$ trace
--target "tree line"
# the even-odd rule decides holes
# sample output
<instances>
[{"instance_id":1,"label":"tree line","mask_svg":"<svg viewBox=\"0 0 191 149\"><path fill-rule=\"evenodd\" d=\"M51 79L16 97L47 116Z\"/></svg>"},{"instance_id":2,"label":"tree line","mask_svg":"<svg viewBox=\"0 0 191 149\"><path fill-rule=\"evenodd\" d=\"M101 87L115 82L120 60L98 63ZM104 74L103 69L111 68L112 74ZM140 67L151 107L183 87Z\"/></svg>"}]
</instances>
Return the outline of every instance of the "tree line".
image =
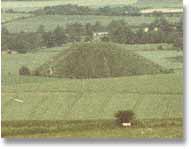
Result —
<instances>
[{"instance_id":1,"label":"tree line","mask_svg":"<svg viewBox=\"0 0 191 149\"><path fill-rule=\"evenodd\" d=\"M58 26L52 31L46 31L44 26L42 25L34 32L30 32L10 33L4 26L2 29L2 50L8 50L6 49L17 51L21 53L25 53L34 49L45 47L49 48L50 47L61 46L66 43L77 42L83 41L87 42L98 39L105 42L114 42L124 44L135 44L158 43L171 43L180 49L183 49L183 26L182 17L178 23L174 24L169 23L165 18L157 18L153 23L149 24L145 24L136 29L129 26L128 23L123 20L114 20L110 22L107 26L103 26L99 21L93 24L89 23L84 24L78 23L69 24L64 27ZM96 39L94 33L102 33L105 32L108 34L101 36L97 35Z\"/></svg>"},{"instance_id":2,"label":"tree line","mask_svg":"<svg viewBox=\"0 0 191 149\"><path fill-rule=\"evenodd\" d=\"M53 15L57 14L62 15L108 15L114 16L112 15L131 15L136 16L141 15L140 10L138 7L132 6L123 6L113 7L107 6L96 8L91 8L87 6L82 6L70 4L68 4L66 5L50 6L42 8L32 12L30 13L34 13L38 15L46 14L47 15Z\"/></svg>"},{"instance_id":3,"label":"tree line","mask_svg":"<svg viewBox=\"0 0 191 149\"><path fill-rule=\"evenodd\" d=\"M73 42L88 41L93 40L93 32L99 32L106 29L104 28L106 27L102 26L99 22L97 22L93 24L88 23L84 25L80 23L75 23L66 25L65 28L58 25L53 31L47 31L45 30L45 26L41 25L38 28L35 32L26 32L22 31L19 33L10 33L8 29L7 28L3 26L2 29L2 50L9 50L16 51L20 53L25 53L32 50L33 49L44 47L50 48L51 47L60 46L66 43Z\"/></svg>"},{"instance_id":4,"label":"tree line","mask_svg":"<svg viewBox=\"0 0 191 149\"><path fill-rule=\"evenodd\" d=\"M158 43L171 43L175 45L177 47L181 49L183 49L183 22L182 17L178 23L174 24L169 23L165 18L162 17L157 19L154 22L148 25L142 25L142 27L140 27L135 31L132 30L123 20L121 21L113 21L109 24L108 28L109 32L109 40L112 40L110 41L120 43L127 44L133 44Z\"/></svg>"}]
</instances>

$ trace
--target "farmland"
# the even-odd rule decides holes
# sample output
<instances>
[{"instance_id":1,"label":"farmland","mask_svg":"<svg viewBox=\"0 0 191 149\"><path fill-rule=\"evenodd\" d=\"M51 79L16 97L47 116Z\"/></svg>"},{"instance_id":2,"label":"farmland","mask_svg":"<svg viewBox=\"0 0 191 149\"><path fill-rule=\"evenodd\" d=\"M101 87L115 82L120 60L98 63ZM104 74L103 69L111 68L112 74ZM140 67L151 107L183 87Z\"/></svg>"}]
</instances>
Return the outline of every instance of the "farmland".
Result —
<instances>
[{"instance_id":1,"label":"farmland","mask_svg":"<svg viewBox=\"0 0 191 149\"><path fill-rule=\"evenodd\" d=\"M108 0L102 1L104 0L95 0L97 1L91 0L68 0L53 0L55 1L47 0L48 1L42 0L44 1L3 1L2 4L2 8L3 10L12 9L18 11L32 11L41 8L49 6L63 5L66 4L76 4L88 6L93 7L97 7L111 5L109 6L129 5L133 5L137 7L144 8L142 9L149 8L181 8L182 6L182 0L173 0L175 1L169 0L159 0L161 1L155 0L119 0L121 1Z\"/></svg>"},{"instance_id":2,"label":"farmland","mask_svg":"<svg viewBox=\"0 0 191 149\"><path fill-rule=\"evenodd\" d=\"M11 9L19 11L33 11L33 10L49 6L63 5L66 4L78 4L87 6L96 7L110 5L128 5L136 3L136 0L122 0L118 1L108 0L103 1L103 0L71 0L49 0L45 1L41 0L43 1L3 1L2 4L2 9Z\"/></svg>"},{"instance_id":3,"label":"farmland","mask_svg":"<svg viewBox=\"0 0 191 149\"><path fill-rule=\"evenodd\" d=\"M144 9L149 8L182 8L183 5L182 0L159 0L161 1L155 0L137 0L137 2L132 5L135 5L136 6Z\"/></svg>"},{"instance_id":4,"label":"farmland","mask_svg":"<svg viewBox=\"0 0 191 149\"><path fill-rule=\"evenodd\" d=\"M182 86L182 73L179 71L175 73L166 74L148 75L115 78L101 79L75 80L57 78L24 76L18 76L18 69L23 65L27 66L31 69L34 69L45 62L51 57L60 52L63 48L57 48L53 49L43 49L33 53L29 53L24 55L20 54L11 54L3 53L2 58L3 62L2 67L2 82L2 118L4 122L15 120L16 125L20 123L19 120L25 120L23 125L28 127L30 120L41 120L40 124L44 125L44 121L49 120L51 124L47 127L55 127L52 121L56 120L59 121L68 122L77 120L82 121L82 124L76 125L70 129L77 129L82 127L82 125L89 125L88 121L97 121L98 119L107 120L104 122L96 122L95 126L88 126L91 127L95 127L99 130L94 132L86 130L84 130L80 137L87 137L92 133L99 137L102 133L107 138L107 133L110 129L103 131L100 127L107 124L113 119L113 115L116 111L124 109L131 109L135 111L137 119L142 121L146 119L150 120L157 119L168 119L175 124L172 129L176 129L177 134L167 133L166 137L182 137L181 119L183 115ZM10 126L3 129L4 134L8 137L8 132L14 134L13 130L17 132L22 130L26 133L25 137L48 137L51 133L46 131L44 131L41 135L35 126L30 126L28 131L21 127ZM80 136L79 131L67 131L68 125L61 125L62 129L58 126L57 130L52 129L52 135L59 137L70 135ZM151 137L163 137L161 136L154 136L155 132L147 132L146 128L141 126L135 129L135 137L143 137L148 135ZM111 136L115 137L115 135L133 137L131 130L127 130L128 133L121 134L122 129L118 128L112 124L113 129ZM135 51L144 52L146 48L150 47L157 49L158 45L136 45L134 48ZM157 127L156 131L165 130L165 127ZM23 101L23 103L18 103L13 99L18 99ZM170 119L179 119L178 122ZM45 129L42 125L41 132ZM163 47L170 47L170 45L166 45ZM141 134L142 130L146 133ZM21 132L20 137L24 136ZM135 48L139 46L139 50ZM152 115L154 111L156 115ZM155 51L159 53L162 51ZM145 53L144 53L144 55L150 55ZM151 128L157 126L153 125ZM160 58L163 59L162 55Z\"/></svg>"},{"instance_id":5,"label":"farmland","mask_svg":"<svg viewBox=\"0 0 191 149\"><path fill-rule=\"evenodd\" d=\"M183 67L182 63L181 62L181 61L173 61L173 62L168 59L173 58L180 56L178 57L182 57L182 61L183 61L183 54L180 50L180 52L168 50L168 51L163 50L165 51L145 51L137 52L141 55L147 58L148 59L153 61L166 68L173 69L182 69Z\"/></svg>"},{"instance_id":6,"label":"farmland","mask_svg":"<svg viewBox=\"0 0 191 149\"><path fill-rule=\"evenodd\" d=\"M23 19L27 17L31 16L31 14L21 13L2 13L2 23L9 22L14 20Z\"/></svg>"},{"instance_id":7,"label":"farmland","mask_svg":"<svg viewBox=\"0 0 191 149\"><path fill-rule=\"evenodd\" d=\"M181 0L99 0L58 0L18 1L2 1L2 26L4 27L2 33L3 37L2 60L1 100L2 108L2 137L11 138L48 138L52 137L61 138L79 137L92 138L100 137L101 138L156 138L181 139L184 137L183 126L184 111L183 90L183 48L181 43L183 30L181 29L182 5ZM35 10L39 10L48 6L59 6L67 4L76 4L80 6L87 6L93 9L102 7L109 6L114 14L103 13L86 15L86 13L76 15L75 12L84 12L84 8L77 11L79 7L69 7L68 12L74 8L71 14L58 14L56 10L55 13L34 13ZM132 126L128 128L120 127L114 116L116 112L131 110L135 115L135 119L132 120ZM133 9L136 13L136 6L139 10L140 14L119 13L117 17L114 7L119 8L118 6L132 6L127 9ZM21 75L20 71L23 66L28 70L28 74ZM99 37L96 33L105 34ZM155 10L162 11L157 14ZM49 70L53 70L51 75Z\"/></svg>"},{"instance_id":8,"label":"farmland","mask_svg":"<svg viewBox=\"0 0 191 149\"><path fill-rule=\"evenodd\" d=\"M135 17L131 16L96 16L88 15L90 16L72 15L44 15L42 16L38 16L30 18L20 20L4 24L5 27L11 32L17 32L24 31L29 32L36 31L37 29L40 25L44 25L46 30L49 31L55 29L57 25L63 26L63 27L67 24L76 23L76 22L84 24L88 23L92 23L93 24L97 21L101 22L101 24L106 25L107 25L113 20L125 20L129 25L134 26L138 26L145 23L150 23L154 21L155 19L155 17L151 16L139 16ZM171 17L167 17L167 18L170 22L174 23L179 21L179 17L173 16Z\"/></svg>"},{"instance_id":9,"label":"farmland","mask_svg":"<svg viewBox=\"0 0 191 149\"><path fill-rule=\"evenodd\" d=\"M88 121L31 121L10 121L5 122L2 124L6 129L2 129L3 136L10 137L13 135L16 138L49 138L50 136L56 138L60 138L64 136L66 138L72 138L73 136L81 138L109 138L107 137L114 138L137 138L141 139L146 137L147 138L165 138L169 139L176 138L182 138L183 134L182 129L182 123L181 119L160 120L154 119L156 120L145 120L140 123L139 121L136 122L138 127L134 127L130 129L118 128L114 122L110 120Z\"/></svg>"}]
</instances>

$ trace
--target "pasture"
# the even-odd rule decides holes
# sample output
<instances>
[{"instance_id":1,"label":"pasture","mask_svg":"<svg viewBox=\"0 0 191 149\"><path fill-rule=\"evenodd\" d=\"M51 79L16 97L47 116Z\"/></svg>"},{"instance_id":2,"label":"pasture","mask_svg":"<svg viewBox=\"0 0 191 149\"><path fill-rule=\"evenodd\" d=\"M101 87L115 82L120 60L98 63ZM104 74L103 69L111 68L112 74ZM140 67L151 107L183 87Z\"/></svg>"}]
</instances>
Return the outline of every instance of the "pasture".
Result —
<instances>
[{"instance_id":1,"label":"pasture","mask_svg":"<svg viewBox=\"0 0 191 149\"><path fill-rule=\"evenodd\" d=\"M23 31L28 32L33 32L37 30L40 25L44 25L46 30L49 31L50 31L56 28L57 25L59 25L63 27L67 24L76 23L81 23L83 24L90 23L94 24L98 20L101 24L106 26L107 25L113 20L123 20L127 22L130 26L138 26L142 24L148 24L154 21L156 18L152 16L139 16L135 17L131 16L101 16L85 15L87 16L79 15L43 15L41 16L37 16L25 19L20 20L4 24L5 27L11 32L19 32ZM179 21L180 17L176 16L172 16L170 17L166 17L169 22L174 23Z\"/></svg>"}]
</instances>

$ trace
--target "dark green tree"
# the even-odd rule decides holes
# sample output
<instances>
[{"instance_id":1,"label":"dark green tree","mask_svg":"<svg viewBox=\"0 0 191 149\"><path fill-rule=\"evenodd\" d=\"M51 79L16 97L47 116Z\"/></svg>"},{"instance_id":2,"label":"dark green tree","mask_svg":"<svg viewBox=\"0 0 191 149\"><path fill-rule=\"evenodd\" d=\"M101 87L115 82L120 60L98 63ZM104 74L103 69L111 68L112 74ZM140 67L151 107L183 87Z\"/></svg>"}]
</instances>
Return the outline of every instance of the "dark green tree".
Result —
<instances>
[{"instance_id":1,"label":"dark green tree","mask_svg":"<svg viewBox=\"0 0 191 149\"><path fill-rule=\"evenodd\" d=\"M55 40L55 44L58 46L59 46L67 42L67 37L63 28L59 26L57 26L53 32Z\"/></svg>"}]
</instances>

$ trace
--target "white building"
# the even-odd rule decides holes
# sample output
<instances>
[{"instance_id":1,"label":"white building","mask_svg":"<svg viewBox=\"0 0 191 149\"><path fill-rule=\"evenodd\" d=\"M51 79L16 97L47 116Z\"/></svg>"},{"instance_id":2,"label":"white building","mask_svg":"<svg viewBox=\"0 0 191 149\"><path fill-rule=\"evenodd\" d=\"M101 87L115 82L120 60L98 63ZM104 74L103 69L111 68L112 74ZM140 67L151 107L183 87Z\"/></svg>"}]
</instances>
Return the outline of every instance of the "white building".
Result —
<instances>
[{"instance_id":1,"label":"white building","mask_svg":"<svg viewBox=\"0 0 191 149\"><path fill-rule=\"evenodd\" d=\"M109 33L107 32L94 32L93 35L94 40L98 40L103 37L108 36Z\"/></svg>"}]
</instances>

